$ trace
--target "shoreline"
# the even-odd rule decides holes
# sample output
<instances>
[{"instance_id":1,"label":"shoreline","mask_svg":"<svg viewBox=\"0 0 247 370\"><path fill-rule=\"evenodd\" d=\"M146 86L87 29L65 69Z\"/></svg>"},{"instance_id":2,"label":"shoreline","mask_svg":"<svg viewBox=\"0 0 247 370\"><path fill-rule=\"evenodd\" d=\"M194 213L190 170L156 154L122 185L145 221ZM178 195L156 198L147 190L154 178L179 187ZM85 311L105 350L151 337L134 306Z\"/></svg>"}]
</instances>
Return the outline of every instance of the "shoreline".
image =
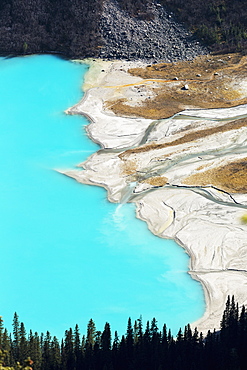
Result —
<instances>
[{"instance_id":1,"label":"shoreline","mask_svg":"<svg viewBox=\"0 0 247 370\"><path fill-rule=\"evenodd\" d=\"M80 102L65 112L69 114L80 114L86 116L90 122L86 129L91 140L101 145L101 149L79 165L83 170L60 171L80 182L104 187L107 191L109 201L117 203L125 197L127 202L134 202L136 206L136 216L146 222L150 231L161 238L174 239L186 252L190 256L189 271L190 276L201 283L204 293L206 309L203 317L190 325L205 333L207 330L218 329L228 294L233 295L240 305L247 303L245 293L247 286L247 274L244 269L245 263L243 256L246 250L244 243L247 226L241 224L240 220L247 207L247 194L235 194L224 192L219 189L199 187L180 186L189 173L193 174L199 163L206 168L218 168L220 162L229 162L233 157L243 161L244 157L240 143L237 152L231 156L225 153L232 147L234 140L238 143L243 134L247 134L244 125L238 130L216 133L209 140L205 138L176 145L169 144L173 137L177 140L182 131L195 132L205 126L210 129L220 122L205 119L208 114L212 116L216 110L232 121L237 112L247 112L247 106L219 109L202 110L186 110L181 113L189 116L190 111L197 115L202 115L202 119L191 118L176 120L171 119L160 120L155 123L153 119L116 116L105 104L113 98L125 97L132 105L141 104L140 94L136 94L133 87L135 83L142 84L142 78L129 75L128 69L141 63L115 61L109 62L96 60L90 62L90 68L86 73L83 87L85 94ZM138 148L150 126L147 142L164 143L164 149L153 147L151 151L139 150L140 154L129 148ZM146 175L141 179L136 176L144 167ZM235 238L238 250L233 252L231 245ZM234 203L240 199L243 209L238 209ZM221 157L214 153L222 146ZM174 171L167 158L175 162ZM157 163L154 168L149 165L155 161ZM165 183L168 174L169 188ZM213 239L219 233L218 241ZM164 138L164 126L167 132ZM210 163L210 157L215 156ZM192 162L196 159L196 165Z\"/></svg>"}]
</instances>

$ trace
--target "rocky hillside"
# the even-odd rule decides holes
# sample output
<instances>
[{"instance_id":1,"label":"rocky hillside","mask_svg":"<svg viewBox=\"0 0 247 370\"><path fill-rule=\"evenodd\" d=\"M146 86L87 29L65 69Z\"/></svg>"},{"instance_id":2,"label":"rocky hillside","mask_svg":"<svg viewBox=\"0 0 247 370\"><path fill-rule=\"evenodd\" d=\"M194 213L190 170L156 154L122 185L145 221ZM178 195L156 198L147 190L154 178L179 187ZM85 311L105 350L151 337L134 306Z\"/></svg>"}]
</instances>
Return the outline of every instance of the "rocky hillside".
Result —
<instances>
[{"instance_id":1,"label":"rocky hillside","mask_svg":"<svg viewBox=\"0 0 247 370\"><path fill-rule=\"evenodd\" d=\"M36 53L57 53L69 58L100 57L111 59L122 58L131 60L140 59L151 60L166 60L189 59L199 54L206 52L185 28L174 19L171 13L165 11L161 5L149 0L138 0L134 2L129 0L2 0L0 4L0 55L18 55Z\"/></svg>"},{"instance_id":2,"label":"rocky hillside","mask_svg":"<svg viewBox=\"0 0 247 370\"><path fill-rule=\"evenodd\" d=\"M17 55L37 53L56 53L69 58L100 57L108 58L143 59L152 61L157 60L170 60L189 59L199 54L207 52L204 45L209 46L211 51L234 51L247 49L247 0L210 0L206 1L200 0L89 0L0 0L0 55ZM195 38L202 41L199 45Z\"/></svg>"},{"instance_id":3,"label":"rocky hillside","mask_svg":"<svg viewBox=\"0 0 247 370\"><path fill-rule=\"evenodd\" d=\"M142 17L138 16L131 16L129 12L123 9L117 1L113 0L105 0L103 7L103 11L99 26L100 26L100 33L103 41L103 45L100 49L99 57L110 59L129 59L127 60L139 59L151 61L160 60L169 61L193 59L196 55L208 53L208 50L204 47L193 37L192 33L187 30L179 23L175 19L172 13L167 11L159 4L155 3L149 4L146 10L145 17L142 12Z\"/></svg>"}]
</instances>

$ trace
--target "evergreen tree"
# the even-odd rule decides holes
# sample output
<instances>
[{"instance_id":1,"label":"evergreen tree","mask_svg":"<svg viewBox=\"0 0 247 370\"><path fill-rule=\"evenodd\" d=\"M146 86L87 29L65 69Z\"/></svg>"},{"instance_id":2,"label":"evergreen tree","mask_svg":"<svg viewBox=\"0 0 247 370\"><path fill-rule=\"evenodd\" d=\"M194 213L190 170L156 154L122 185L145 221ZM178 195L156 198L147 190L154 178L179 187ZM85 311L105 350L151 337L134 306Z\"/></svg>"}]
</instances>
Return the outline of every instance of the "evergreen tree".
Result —
<instances>
[{"instance_id":1,"label":"evergreen tree","mask_svg":"<svg viewBox=\"0 0 247 370\"><path fill-rule=\"evenodd\" d=\"M138 325L137 320L135 320L133 329L134 339L134 345L136 345L138 341L139 337L138 339Z\"/></svg>"},{"instance_id":2,"label":"evergreen tree","mask_svg":"<svg viewBox=\"0 0 247 370\"><path fill-rule=\"evenodd\" d=\"M129 368L129 363L127 359L127 349L126 340L124 336L125 335L122 335L121 340L119 346L119 348L117 360L117 368L120 370L125 370Z\"/></svg>"},{"instance_id":3,"label":"evergreen tree","mask_svg":"<svg viewBox=\"0 0 247 370\"><path fill-rule=\"evenodd\" d=\"M87 334L85 344L85 368L88 369L93 368L94 366L94 348L96 340L97 333L96 331L96 327L94 322L91 318L87 326Z\"/></svg>"},{"instance_id":4,"label":"evergreen tree","mask_svg":"<svg viewBox=\"0 0 247 370\"><path fill-rule=\"evenodd\" d=\"M243 304L239 320L239 336L238 340L239 354L240 364L240 368L243 369L247 368L247 358L246 354L247 342L247 315L246 310L244 305Z\"/></svg>"},{"instance_id":5,"label":"evergreen tree","mask_svg":"<svg viewBox=\"0 0 247 370\"><path fill-rule=\"evenodd\" d=\"M26 336L26 330L23 322L21 322L19 332L19 359L20 363L24 363L24 360L26 360L28 356L28 344Z\"/></svg>"},{"instance_id":6,"label":"evergreen tree","mask_svg":"<svg viewBox=\"0 0 247 370\"><path fill-rule=\"evenodd\" d=\"M3 323L2 316L0 316L0 349L2 349L3 340L4 328Z\"/></svg>"},{"instance_id":7,"label":"evergreen tree","mask_svg":"<svg viewBox=\"0 0 247 370\"><path fill-rule=\"evenodd\" d=\"M102 357L102 366L106 366L108 369L111 365L112 367L111 350L111 333L110 324L108 323L106 323L101 338Z\"/></svg>"},{"instance_id":8,"label":"evergreen tree","mask_svg":"<svg viewBox=\"0 0 247 370\"><path fill-rule=\"evenodd\" d=\"M138 323L138 333L137 331L138 340L141 340L143 336L143 328L142 317L141 315L137 321Z\"/></svg>"},{"instance_id":9,"label":"evergreen tree","mask_svg":"<svg viewBox=\"0 0 247 370\"><path fill-rule=\"evenodd\" d=\"M42 355L39 337L37 332L35 332L34 336L33 334L31 329L29 334L28 341L28 354L33 361L34 362L33 367L34 370L39 370L41 369Z\"/></svg>"},{"instance_id":10,"label":"evergreen tree","mask_svg":"<svg viewBox=\"0 0 247 370\"><path fill-rule=\"evenodd\" d=\"M93 349L95 343L96 335L96 327L94 321L91 319L90 318L87 328L86 346L86 350Z\"/></svg>"},{"instance_id":11,"label":"evergreen tree","mask_svg":"<svg viewBox=\"0 0 247 370\"><path fill-rule=\"evenodd\" d=\"M108 323L106 323L104 329L104 330L101 337L101 344L103 352L109 352L111 348L111 333L110 324Z\"/></svg>"},{"instance_id":12,"label":"evergreen tree","mask_svg":"<svg viewBox=\"0 0 247 370\"><path fill-rule=\"evenodd\" d=\"M112 360L114 370L116 368L117 368L119 353L119 337L117 331L115 331L114 336L112 348Z\"/></svg>"},{"instance_id":13,"label":"evergreen tree","mask_svg":"<svg viewBox=\"0 0 247 370\"><path fill-rule=\"evenodd\" d=\"M61 366L61 354L60 347L58 339L54 336L51 343L51 349L50 347L51 357L51 361L50 366L51 370L60 370Z\"/></svg>"},{"instance_id":14,"label":"evergreen tree","mask_svg":"<svg viewBox=\"0 0 247 370\"><path fill-rule=\"evenodd\" d=\"M157 324L157 321L154 317L151 322L151 326L150 330L151 336L151 362L152 366L154 369L158 369L160 361L161 355L161 334L159 331Z\"/></svg>"},{"instance_id":15,"label":"evergreen tree","mask_svg":"<svg viewBox=\"0 0 247 370\"><path fill-rule=\"evenodd\" d=\"M15 362L19 361L20 359L20 327L19 318L16 312L14 313L13 324L13 332L12 351Z\"/></svg>"},{"instance_id":16,"label":"evergreen tree","mask_svg":"<svg viewBox=\"0 0 247 370\"><path fill-rule=\"evenodd\" d=\"M85 355L86 345L86 340L85 335L82 336L81 345L82 357L86 356Z\"/></svg>"},{"instance_id":17,"label":"evergreen tree","mask_svg":"<svg viewBox=\"0 0 247 370\"><path fill-rule=\"evenodd\" d=\"M72 329L71 328L65 332L64 348L62 361L64 366L66 370L74 370L75 364L74 344L74 338Z\"/></svg>"},{"instance_id":18,"label":"evergreen tree","mask_svg":"<svg viewBox=\"0 0 247 370\"><path fill-rule=\"evenodd\" d=\"M51 346L51 336L49 331L47 331L45 336L43 340L42 347L42 362L41 369L44 370L50 370L50 365L52 361Z\"/></svg>"},{"instance_id":19,"label":"evergreen tree","mask_svg":"<svg viewBox=\"0 0 247 370\"><path fill-rule=\"evenodd\" d=\"M180 328L177 335L177 341L178 343L182 342L184 338L183 333L181 328Z\"/></svg>"},{"instance_id":20,"label":"evergreen tree","mask_svg":"<svg viewBox=\"0 0 247 370\"><path fill-rule=\"evenodd\" d=\"M82 368L82 357L83 355L81 342L79 328L77 324L76 325L74 331L74 343L75 361L75 366L76 370L78 370Z\"/></svg>"},{"instance_id":21,"label":"evergreen tree","mask_svg":"<svg viewBox=\"0 0 247 370\"><path fill-rule=\"evenodd\" d=\"M129 317L127 326L126 341L126 350L127 360L129 364L131 364L133 363L134 339L134 333L131 321L131 317L130 319Z\"/></svg>"}]
</instances>

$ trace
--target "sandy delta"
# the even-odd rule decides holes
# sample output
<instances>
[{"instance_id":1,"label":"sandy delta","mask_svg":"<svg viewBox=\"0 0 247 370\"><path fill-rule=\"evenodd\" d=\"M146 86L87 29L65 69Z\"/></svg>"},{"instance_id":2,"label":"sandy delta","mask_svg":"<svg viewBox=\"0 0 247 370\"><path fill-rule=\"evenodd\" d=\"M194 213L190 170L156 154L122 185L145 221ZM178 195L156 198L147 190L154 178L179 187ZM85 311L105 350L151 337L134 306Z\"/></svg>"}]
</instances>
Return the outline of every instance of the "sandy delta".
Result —
<instances>
[{"instance_id":1,"label":"sandy delta","mask_svg":"<svg viewBox=\"0 0 247 370\"><path fill-rule=\"evenodd\" d=\"M68 114L81 114L88 117L90 122L86 129L91 139L100 144L102 149L92 155L75 170L62 171L67 175L82 183L102 186L107 189L109 202L135 202L137 217L146 221L151 232L163 238L171 238L184 248L190 257L189 275L201 283L204 290L206 306L204 316L191 325L204 333L214 328L218 329L228 295L233 295L240 305L247 304L247 226L246 221L247 208L247 88L246 57L231 55L198 57L194 61L148 65L138 62L86 60L90 67L86 75L83 88L85 93L82 101L67 111Z\"/></svg>"}]
</instances>

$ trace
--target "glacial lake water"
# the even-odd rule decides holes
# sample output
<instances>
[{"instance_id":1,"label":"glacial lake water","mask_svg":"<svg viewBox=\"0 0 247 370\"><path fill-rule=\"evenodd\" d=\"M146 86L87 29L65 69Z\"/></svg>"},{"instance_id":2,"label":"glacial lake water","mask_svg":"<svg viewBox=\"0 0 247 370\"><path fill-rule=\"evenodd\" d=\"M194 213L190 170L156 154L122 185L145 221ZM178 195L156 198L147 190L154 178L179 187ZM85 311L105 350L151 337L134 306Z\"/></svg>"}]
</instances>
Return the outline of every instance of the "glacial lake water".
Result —
<instances>
[{"instance_id":1,"label":"glacial lake water","mask_svg":"<svg viewBox=\"0 0 247 370\"><path fill-rule=\"evenodd\" d=\"M106 321L110 323L112 331L117 330L121 334L125 334L128 316L134 321L142 315L144 324L155 316L161 329L165 322L175 335L179 328L199 318L204 312L204 298L201 285L190 278L187 272L189 259L181 247L171 240L163 240L151 234L145 223L135 218L135 207L131 204L119 205L109 203L106 198L106 191L102 188L80 184L56 172L55 169L72 168L100 148L86 137L84 127L88 122L84 117L64 115L64 110L78 102L82 95L83 76L87 70L87 66L65 61L53 56L45 55L0 60L0 169L1 173L0 196L1 281L0 288L0 312L9 331L15 310L28 329L43 332L48 331L61 338L66 330L78 323L81 333L86 333L86 325L91 317L95 321L97 330L102 330Z\"/></svg>"}]
</instances>

